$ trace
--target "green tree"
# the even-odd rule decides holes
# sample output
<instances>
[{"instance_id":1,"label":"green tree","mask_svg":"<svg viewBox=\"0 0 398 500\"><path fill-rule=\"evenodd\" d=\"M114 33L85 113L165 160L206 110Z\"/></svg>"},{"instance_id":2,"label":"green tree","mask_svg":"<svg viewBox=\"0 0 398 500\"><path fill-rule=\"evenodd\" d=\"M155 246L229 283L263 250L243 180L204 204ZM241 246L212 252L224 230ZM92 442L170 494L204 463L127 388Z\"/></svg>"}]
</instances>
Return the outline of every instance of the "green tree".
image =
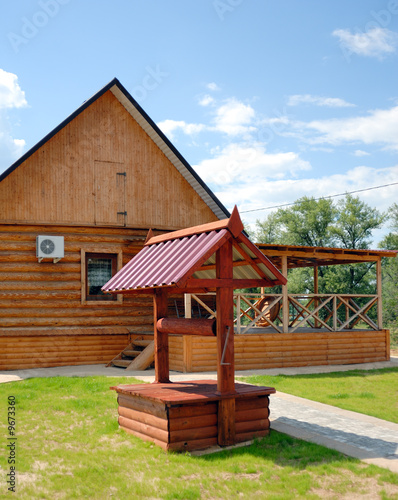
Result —
<instances>
[{"instance_id":1,"label":"green tree","mask_svg":"<svg viewBox=\"0 0 398 500\"><path fill-rule=\"evenodd\" d=\"M383 279L383 319L386 325L393 330L393 334L397 335L398 325L398 258L386 258L382 265ZM392 231L380 242L379 247L389 250L398 250L398 204L396 203L389 209L389 219L391 223L390 227Z\"/></svg>"},{"instance_id":2,"label":"green tree","mask_svg":"<svg viewBox=\"0 0 398 500\"><path fill-rule=\"evenodd\" d=\"M337 214L333 202L329 199L324 199L316 200L313 198L304 197L297 200L291 208L277 210L276 217L282 229L281 236L285 239L284 243L308 246L329 246L333 244L333 238L330 230Z\"/></svg>"},{"instance_id":3,"label":"green tree","mask_svg":"<svg viewBox=\"0 0 398 500\"><path fill-rule=\"evenodd\" d=\"M270 215L263 222L257 221L256 230L257 241L264 243L287 244L309 246L361 249L369 248L373 231L381 227L385 220L385 216L356 197L347 194L345 198L335 204L329 199L316 200L312 198L304 197L297 200L292 207L281 209ZM375 293L375 279L374 272L370 272L374 264L341 265L319 268L319 293L354 293L358 294ZM306 291L313 292L313 273L311 268L290 270L289 275L289 289L294 293L300 293Z\"/></svg>"},{"instance_id":4,"label":"green tree","mask_svg":"<svg viewBox=\"0 0 398 500\"><path fill-rule=\"evenodd\" d=\"M336 212L337 216L335 221L331 228L331 233L334 236L339 247L355 249L364 249L368 248L372 240L372 232L382 226L386 219L386 215L380 213L377 209L372 208L357 197L347 194L344 198L337 203L337 208Z\"/></svg>"}]
</instances>

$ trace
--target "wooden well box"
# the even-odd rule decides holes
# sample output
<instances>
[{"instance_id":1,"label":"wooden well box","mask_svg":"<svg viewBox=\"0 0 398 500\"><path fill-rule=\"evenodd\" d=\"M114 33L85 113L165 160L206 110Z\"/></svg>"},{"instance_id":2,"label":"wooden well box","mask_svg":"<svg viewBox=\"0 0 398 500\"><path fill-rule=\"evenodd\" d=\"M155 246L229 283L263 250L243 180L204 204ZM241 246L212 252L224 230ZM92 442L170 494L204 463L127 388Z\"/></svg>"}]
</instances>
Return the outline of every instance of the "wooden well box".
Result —
<instances>
[{"instance_id":1,"label":"wooden well box","mask_svg":"<svg viewBox=\"0 0 398 500\"><path fill-rule=\"evenodd\" d=\"M268 435L270 426L269 417L269 395L276 392L274 388L253 386L245 384L235 384L235 394L221 395L217 390L217 381L201 380L181 383L121 385L110 388L118 392L118 422L122 429L144 440L151 441L165 450L185 451L204 449L217 445L220 420L219 406L227 399L234 401L235 415L235 443L242 442Z\"/></svg>"}]
</instances>

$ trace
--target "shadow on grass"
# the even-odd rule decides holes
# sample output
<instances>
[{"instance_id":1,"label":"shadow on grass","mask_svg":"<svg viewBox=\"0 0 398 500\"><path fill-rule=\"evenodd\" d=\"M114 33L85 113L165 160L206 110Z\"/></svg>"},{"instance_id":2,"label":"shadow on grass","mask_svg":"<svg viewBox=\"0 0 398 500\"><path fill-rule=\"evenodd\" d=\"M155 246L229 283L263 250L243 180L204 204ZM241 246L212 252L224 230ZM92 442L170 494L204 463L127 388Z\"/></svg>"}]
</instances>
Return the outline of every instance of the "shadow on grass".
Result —
<instances>
[{"instance_id":1,"label":"shadow on grass","mask_svg":"<svg viewBox=\"0 0 398 500\"><path fill-rule=\"evenodd\" d=\"M289 466L296 469L302 470L311 465L345 463L358 463L358 460L347 456L337 451L329 449L320 445L304 441L273 430L271 430L270 435L260 439L255 439L251 445L238 447L213 453L194 457L207 462L217 461L232 457L254 457L260 460L270 461L282 467Z\"/></svg>"}]
</instances>

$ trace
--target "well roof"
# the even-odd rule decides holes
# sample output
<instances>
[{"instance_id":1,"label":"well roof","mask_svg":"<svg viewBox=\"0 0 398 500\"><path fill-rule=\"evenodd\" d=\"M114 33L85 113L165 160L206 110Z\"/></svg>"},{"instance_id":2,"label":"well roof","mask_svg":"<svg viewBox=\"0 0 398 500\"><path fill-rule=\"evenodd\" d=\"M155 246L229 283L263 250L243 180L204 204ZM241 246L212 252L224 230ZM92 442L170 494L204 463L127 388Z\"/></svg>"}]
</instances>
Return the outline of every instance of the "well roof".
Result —
<instances>
[{"instance_id":1,"label":"well roof","mask_svg":"<svg viewBox=\"0 0 398 500\"><path fill-rule=\"evenodd\" d=\"M233 280L239 280L234 284L243 283L242 288L253 286L272 286L286 283L286 279L245 235L243 231L243 226L236 207L229 219L172 232L154 237L149 236L144 248L110 280L102 288L103 292L118 293L122 292L144 291L159 287L168 287L181 289L192 286L193 281L197 289L203 283L203 288L214 288L209 283L216 279L216 251L224 245L228 240L232 241Z\"/></svg>"}]
</instances>

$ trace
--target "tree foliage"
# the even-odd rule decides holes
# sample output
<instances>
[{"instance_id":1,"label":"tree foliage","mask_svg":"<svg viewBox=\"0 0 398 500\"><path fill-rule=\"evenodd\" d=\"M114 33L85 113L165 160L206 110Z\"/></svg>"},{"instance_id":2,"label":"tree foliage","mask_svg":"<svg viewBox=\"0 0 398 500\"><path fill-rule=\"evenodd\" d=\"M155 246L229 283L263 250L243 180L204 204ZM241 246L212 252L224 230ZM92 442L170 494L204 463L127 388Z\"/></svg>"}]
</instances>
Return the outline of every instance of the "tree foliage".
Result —
<instances>
[{"instance_id":1,"label":"tree foliage","mask_svg":"<svg viewBox=\"0 0 398 500\"><path fill-rule=\"evenodd\" d=\"M398 328L398 258L386 258L383 264L383 317L385 324L396 331ZM398 249L398 204L396 203L389 209L389 216L391 232L381 241L379 247L390 250L394 250Z\"/></svg>"},{"instance_id":2,"label":"tree foliage","mask_svg":"<svg viewBox=\"0 0 398 500\"><path fill-rule=\"evenodd\" d=\"M280 209L269 215L262 221L257 221L255 235L257 242L272 244L282 244L359 249L369 248L373 231L381 227L387 217L358 198L348 194L336 204L330 199L317 199L304 197L297 200L292 207ZM319 293L345 293L366 294L375 292L375 272L370 272L373 264L364 263L352 265L339 265L319 268ZM289 270L289 290L293 293L313 293L313 272L311 268Z\"/></svg>"}]
</instances>

